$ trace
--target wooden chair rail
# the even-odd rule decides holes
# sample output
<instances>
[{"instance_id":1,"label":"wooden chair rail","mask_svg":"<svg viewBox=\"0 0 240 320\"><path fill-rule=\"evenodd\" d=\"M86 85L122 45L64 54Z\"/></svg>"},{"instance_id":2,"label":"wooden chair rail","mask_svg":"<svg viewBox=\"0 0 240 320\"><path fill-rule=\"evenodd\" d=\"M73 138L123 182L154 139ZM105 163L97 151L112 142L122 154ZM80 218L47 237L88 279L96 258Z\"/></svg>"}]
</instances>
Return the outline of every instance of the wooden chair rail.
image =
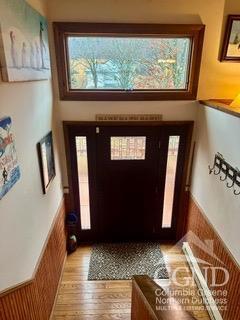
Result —
<instances>
[{"instance_id":1,"label":"wooden chair rail","mask_svg":"<svg viewBox=\"0 0 240 320\"><path fill-rule=\"evenodd\" d=\"M132 299L131 320L191 320L195 319L192 315L181 308L180 304L174 299L168 299L169 296L165 295L165 292L163 289L147 276L143 275L143 276L133 276ZM156 294L156 290L160 297L167 298L165 299L159 299L156 301L157 296ZM155 306L160 307L159 310ZM161 295L162 292L164 295Z\"/></svg>"}]
</instances>

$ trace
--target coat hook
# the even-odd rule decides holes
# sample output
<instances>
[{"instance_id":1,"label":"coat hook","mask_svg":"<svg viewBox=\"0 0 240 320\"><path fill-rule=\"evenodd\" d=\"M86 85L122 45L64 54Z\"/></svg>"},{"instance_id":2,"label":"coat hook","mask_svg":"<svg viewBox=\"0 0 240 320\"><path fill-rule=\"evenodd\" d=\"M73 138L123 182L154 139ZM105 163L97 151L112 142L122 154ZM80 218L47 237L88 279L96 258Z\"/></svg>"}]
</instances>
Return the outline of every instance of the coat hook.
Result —
<instances>
[{"instance_id":1,"label":"coat hook","mask_svg":"<svg viewBox=\"0 0 240 320\"><path fill-rule=\"evenodd\" d=\"M226 174L224 175L226 176L220 175L220 179L221 181L225 181L227 179L228 175L229 168L228 167L226 164L226 163L223 162L221 168L222 173Z\"/></svg>"},{"instance_id":2,"label":"coat hook","mask_svg":"<svg viewBox=\"0 0 240 320\"><path fill-rule=\"evenodd\" d=\"M215 164L211 169L210 165L208 165L209 173L209 174L213 174L212 173L215 167Z\"/></svg>"},{"instance_id":3,"label":"coat hook","mask_svg":"<svg viewBox=\"0 0 240 320\"><path fill-rule=\"evenodd\" d=\"M237 167L236 169L236 173L234 177L234 181L236 185L237 184L240 188L240 171ZM239 187L239 192L237 192L237 191L234 187L234 194L236 195L240 195L240 189ZM239 177L239 181L238 179Z\"/></svg>"},{"instance_id":4,"label":"coat hook","mask_svg":"<svg viewBox=\"0 0 240 320\"><path fill-rule=\"evenodd\" d=\"M222 155L219 153L217 153L217 157L216 155L214 162L216 168L217 166L218 170L218 172L215 168L214 171L213 170L214 174L215 175L219 175L222 170L223 163L223 159L224 160Z\"/></svg>"},{"instance_id":5,"label":"coat hook","mask_svg":"<svg viewBox=\"0 0 240 320\"><path fill-rule=\"evenodd\" d=\"M226 185L228 188L232 188L233 187L235 182L233 181L235 180L232 180L232 184L229 184L227 181Z\"/></svg>"},{"instance_id":6,"label":"coat hook","mask_svg":"<svg viewBox=\"0 0 240 320\"><path fill-rule=\"evenodd\" d=\"M236 177L236 173L234 169L232 168L228 170L228 177L231 179L232 183L230 184L227 182L226 184L228 188L232 188L234 186Z\"/></svg>"},{"instance_id":7,"label":"coat hook","mask_svg":"<svg viewBox=\"0 0 240 320\"><path fill-rule=\"evenodd\" d=\"M214 171L214 175L216 175L220 174L221 170L221 165L218 169L218 171L217 171L214 169L213 173Z\"/></svg>"},{"instance_id":8,"label":"coat hook","mask_svg":"<svg viewBox=\"0 0 240 320\"><path fill-rule=\"evenodd\" d=\"M234 194L236 195L240 195L240 189L238 193L236 189L234 189Z\"/></svg>"},{"instance_id":9,"label":"coat hook","mask_svg":"<svg viewBox=\"0 0 240 320\"><path fill-rule=\"evenodd\" d=\"M240 170L237 168L232 167L224 158L223 155L218 152L218 153L215 154L213 167L209 166L208 165L209 173L209 174L214 173L214 175L219 175L220 173L220 180L222 181L226 181L226 185L228 189L233 188L233 191L235 195L240 195ZM239 187L239 191L238 189L237 187Z\"/></svg>"},{"instance_id":10,"label":"coat hook","mask_svg":"<svg viewBox=\"0 0 240 320\"><path fill-rule=\"evenodd\" d=\"M225 181L227 179L228 175L228 171L226 170L225 176L224 178L221 174L220 177L221 182L222 181Z\"/></svg>"}]
</instances>

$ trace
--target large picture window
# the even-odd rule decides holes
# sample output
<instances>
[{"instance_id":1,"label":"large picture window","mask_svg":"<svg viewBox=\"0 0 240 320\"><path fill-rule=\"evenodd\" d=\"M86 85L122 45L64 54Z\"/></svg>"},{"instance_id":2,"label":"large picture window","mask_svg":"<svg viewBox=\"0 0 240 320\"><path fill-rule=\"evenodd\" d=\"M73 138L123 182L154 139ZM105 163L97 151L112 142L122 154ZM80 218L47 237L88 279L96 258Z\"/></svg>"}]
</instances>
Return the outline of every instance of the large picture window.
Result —
<instances>
[{"instance_id":1,"label":"large picture window","mask_svg":"<svg viewBox=\"0 0 240 320\"><path fill-rule=\"evenodd\" d=\"M60 93L61 99L74 100L157 100L196 99L204 26L200 25L163 25L107 24L65 23L55 23L55 37Z\"/></svg>"},{"instance_id":2,"label":"large picture window","mask_svg":"<svg viewBox=\"0 0 240 320\"><path fill-rule=\"evenodd\" d=\"M125 90L156 90L187 89L189 65L189 56L191 49L191 43L189 38L147 38L93 37L70 36L67 39L69 71L70 73L70 89L77 89L110 90L114 89Z\"/></svg>"}]
</instances>

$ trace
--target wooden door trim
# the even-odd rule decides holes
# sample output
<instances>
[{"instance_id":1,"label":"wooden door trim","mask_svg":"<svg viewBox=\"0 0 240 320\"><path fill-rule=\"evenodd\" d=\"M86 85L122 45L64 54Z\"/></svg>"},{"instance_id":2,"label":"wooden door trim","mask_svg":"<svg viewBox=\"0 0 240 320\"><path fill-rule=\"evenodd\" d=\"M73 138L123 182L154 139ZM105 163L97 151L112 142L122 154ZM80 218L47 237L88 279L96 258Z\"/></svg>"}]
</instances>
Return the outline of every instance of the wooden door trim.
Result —
<instances>
[{"instance_id":1,"label":"wooden door trim","mask_svg":"<svg viewBox=\"0 0 240 320\"><path fill-rule=\"evenodd\" d=\"M74 126L88 126L92 127L97 126L127 126L125 127L132 126L140 126L138 127L145 126L150 126L148 127L155 126L161 126L180 125L178 126L185 125L193 125L194 121L189 120L187 121L63 121L63 124L64 130L69 127Z\"/></svg>"},{"instance_id":2,"label":"wooden door trim","mask_svg":"<svg viewBox=\"0 0 240 320\"><path fill-rule=\"evenodd\" d=\"M176 234L177 240L180 240L186 234L187 228L187 218L188 214L189 198L189 193L187 184L192 164L191 151L191 149L193 154L194 150L192 150L192 140L193 134L194 122L192 122L192 124L188 127L188 131L186 137L186 150L185 155L183 172L182 176L183 178L183 182L181 185L179 200L179 213L178 218L179 222L176 227Z\"/></svg>"},{"instance_id":3,"label":"wooden door trim","mask_svg":"<svg viewBox=\"0 0 240 320\"><path fill-rule=\"evenodd\" d=\"M188 174L188 170L190 163L190 158L192 138L193 129L194 125L194 121L139 121L118 122L102 121L63 121L63 126L65 142L65 150L67 165L67 171L69 187L69 196L70 210L74 211L75 209L73 192L74 188L72 178L72 163L70 148L70 133L71 129L78 127L82 127L87 128L87 127L106 126L121 126L126 127L130 126L134 127L135 126L142 127L146 126L150 127L152 126L156 127L185 126L186 128L186 149L184 161L183 175L181 176L183 177L180 190L179 203L179 211L178 222L176 228L176 240L180 240L185 233L186 229L186 223L187 217L188 199L186 189L185 191L187 180Z\"/></svg>"}]
</instances>

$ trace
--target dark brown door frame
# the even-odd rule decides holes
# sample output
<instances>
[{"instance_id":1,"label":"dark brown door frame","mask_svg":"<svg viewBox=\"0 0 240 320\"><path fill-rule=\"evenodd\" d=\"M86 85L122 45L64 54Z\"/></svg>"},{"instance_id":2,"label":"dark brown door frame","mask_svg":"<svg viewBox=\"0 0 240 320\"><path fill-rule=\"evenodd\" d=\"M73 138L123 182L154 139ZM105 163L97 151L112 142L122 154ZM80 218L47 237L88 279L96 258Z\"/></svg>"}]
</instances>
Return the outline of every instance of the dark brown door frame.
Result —
<instances>
[{"instance_id":1,"label":"dark brown door frame","mask_svg":"<svg viewBox=\"0 0 240 320\"><path fill-rule=\"evenodd\" d=\"M184 162L183 173L182 175L180 192L178 196L179 198L178 220L176 232L176 240L180 240L185 234L186 230L186 225L188 210L188 191L186 191L187 180L188 176L188 170L190 162L190 155L192 139L192 135L194 123L193 121L169 121L151 122L147 121L142 122L134 121L125 122L95 121L63 121L63 128L64 132L65 144L67 167L68 178L69 186L69 193L70 194L66 195L68 203L68 210L72 211L76 211L76 206L74 202L74 183L76 183L72 175L72 160L73 154L70 152L71 148L71 132L74 131L74 128L82 128L85 130L88 128L92 128L100 126L133 126L150 126L165 127L176 126L184 127L186 130L186 151L184 155ZM80 222L79 227L80 229Z\"/></svg>"}]
</instances>

